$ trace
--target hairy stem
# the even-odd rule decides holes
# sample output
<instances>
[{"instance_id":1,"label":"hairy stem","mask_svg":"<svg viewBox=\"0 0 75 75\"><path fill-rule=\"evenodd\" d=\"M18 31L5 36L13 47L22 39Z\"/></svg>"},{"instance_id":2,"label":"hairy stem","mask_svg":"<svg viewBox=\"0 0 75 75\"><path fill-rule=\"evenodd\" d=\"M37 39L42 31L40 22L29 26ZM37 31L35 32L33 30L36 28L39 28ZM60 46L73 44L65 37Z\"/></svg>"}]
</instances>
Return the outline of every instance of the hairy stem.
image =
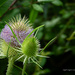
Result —
<instances>
[{"instance_id":1,"label":"hairy stem","mask_svg":"<svg viewBox=\"0 0 75 75\"><path fill-rule=\"evenodd\" d=\"M6 74L7 75L12 75L12 71L14 62L14 59L13 58L9 58L7 71Z\"/></svg>"},{"instance_id":2,"label":"hairy stem","mask_svg":"<svg viewBox=\"0 0 75 75\"><path fill-rule=\"evenodd\" d=\"M28 60L28 57L26 55L25 61L23 62L25 62L23 67L22 74L23 75L24 75L26 69L26 65Z\"/></svg>"}]
</instances>

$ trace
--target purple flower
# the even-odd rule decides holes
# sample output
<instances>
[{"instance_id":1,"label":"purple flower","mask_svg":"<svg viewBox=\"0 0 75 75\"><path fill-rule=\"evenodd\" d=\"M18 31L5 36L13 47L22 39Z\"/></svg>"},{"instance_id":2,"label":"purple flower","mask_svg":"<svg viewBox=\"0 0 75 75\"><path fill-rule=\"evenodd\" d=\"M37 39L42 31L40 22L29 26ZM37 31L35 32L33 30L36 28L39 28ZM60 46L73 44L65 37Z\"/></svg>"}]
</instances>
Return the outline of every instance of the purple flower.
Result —
<instances>
[{"instance_id":1,"label":"purple flower","mask_svg":"<svg viewBox=\"0 0 75 75\"><path fill-rule=\"evenodd\" d=\"M20 43L22 43L26 37L33 29L29 24L28 26L29 21L28 24L25 20L25 16L23 19L20 18L15 21L13 19L13 23L12 21L9 23L17 37ZM2 31L0 35L2 39L6 41L8 44L12 38L11 45L12 46L14 46L12 47L17 46L19 47L20 46L16 39L15 38L11 30L8 26L9 25L5 25L4 29L2 29ZM34 34L30 35L33 36L33 35Z\"/></svg>"}]
</instances>

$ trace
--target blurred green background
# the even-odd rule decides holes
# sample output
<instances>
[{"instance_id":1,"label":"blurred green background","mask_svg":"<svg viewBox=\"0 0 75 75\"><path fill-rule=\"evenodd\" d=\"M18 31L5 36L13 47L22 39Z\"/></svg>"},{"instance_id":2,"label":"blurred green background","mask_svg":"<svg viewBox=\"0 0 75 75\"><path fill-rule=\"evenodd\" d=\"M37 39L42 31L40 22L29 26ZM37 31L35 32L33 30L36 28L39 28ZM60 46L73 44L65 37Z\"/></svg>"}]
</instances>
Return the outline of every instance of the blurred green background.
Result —
<instances>
[{"instance_id":1,"label":"blurred green background","mask_svg":"<svg viewBox=\"0 0 75 75\"><path fill-rule=\"evenodd\" d=\"M51 58L46 59L44 58L36 58L38 59L40 64L43 68L44 69L40 69L39 67L32 63L27 65L27 71L28 75L54 75L58 74L63 75L75 75L75 0L0 0L0 33L3 27L4 29L5 24L4 20L5 21L9 22L10 19L15 16L21 13L22 17L25 16L29 19L32 24L32 25L35 29L36 27L44 24L45 25L44 27L39 29L39 31L37 35L37 37L40 41L41 47L42 49L48 42L50 40L56 36L58 36L58 38L50 44L49 45L46 49L42 54L43 55L47 55ZM8 59L6 58L4 59L0 59L0 75L5 75L7 67L8 61L7 63ZM13 71L13 75L21 75L21 70L23 66L23 63L21 62L15 62L14 68Z\"/></svg>"}]
</instances>

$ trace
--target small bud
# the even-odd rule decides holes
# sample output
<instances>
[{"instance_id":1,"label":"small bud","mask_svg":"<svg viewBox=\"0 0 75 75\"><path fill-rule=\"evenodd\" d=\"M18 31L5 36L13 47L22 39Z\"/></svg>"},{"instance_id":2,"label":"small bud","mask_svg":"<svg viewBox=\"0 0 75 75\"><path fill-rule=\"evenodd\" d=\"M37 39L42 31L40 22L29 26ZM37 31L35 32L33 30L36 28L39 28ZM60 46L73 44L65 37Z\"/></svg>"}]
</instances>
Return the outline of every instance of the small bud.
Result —
<instances>
[{"instance_id":1,"label":"small bud","mask_svg":"<svg viewBox=\"0 0 75 75\"><path fill-rule=\"evenodd\" d=\"M40 47L39 43L36 39L35 37L30 37L26 39L22 44L22 50L25 55L29 57L34 56L35 56L37 52Z\"/></svg>"}]
</instances>

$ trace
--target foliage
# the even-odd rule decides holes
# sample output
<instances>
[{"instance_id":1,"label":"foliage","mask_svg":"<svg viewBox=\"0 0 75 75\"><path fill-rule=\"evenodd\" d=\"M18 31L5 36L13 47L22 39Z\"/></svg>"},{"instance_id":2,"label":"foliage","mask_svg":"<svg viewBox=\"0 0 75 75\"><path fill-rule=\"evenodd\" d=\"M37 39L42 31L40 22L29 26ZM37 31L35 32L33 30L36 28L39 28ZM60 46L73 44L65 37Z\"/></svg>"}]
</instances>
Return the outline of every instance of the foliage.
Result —
<instances>
[{"instance_id":1,"label":"foliage","mask_svg":"<svg viewBox=\"0 0 75 75\"><path fill-rule=\"evenodd\" d=\"M75 55L75 24L75 5L74 0L0 0L0 32L5 25L5 21L7 21L8 22L12 17L18 15L16 14L21 14L23 18L24 14L28 19L29 17L30 22L31 22L33 27L35 28L41 25L45 25L44 27L40 28L37 34L37 38L39 39L41 43L41 47L43 48L49 41L50 40L56 36L57 36L57 38L52 44L52 45L50 44L42 54L43 55L47 55L51 57L47 59L43 58L36 58L40 60L38 61L42 67L44 67L43 69L39 69L37 66L32 63L27 65L27 73L29 73L29 75L53 75L57 73L57 74L66 75L73 75L73 73L66 72L68 73L63 72L63 69L67 69L67 72L70 68L73 72L73 70L75 67L75 61L74 63ZM13 71L13 75L21 75L22 62L15 62ZM7 59L0 59L0 67L1 65L0 71L0 75L5 75L5 73L4 73L6 69L5 69L7 66Z\"/></svg>"}]
</instances>

